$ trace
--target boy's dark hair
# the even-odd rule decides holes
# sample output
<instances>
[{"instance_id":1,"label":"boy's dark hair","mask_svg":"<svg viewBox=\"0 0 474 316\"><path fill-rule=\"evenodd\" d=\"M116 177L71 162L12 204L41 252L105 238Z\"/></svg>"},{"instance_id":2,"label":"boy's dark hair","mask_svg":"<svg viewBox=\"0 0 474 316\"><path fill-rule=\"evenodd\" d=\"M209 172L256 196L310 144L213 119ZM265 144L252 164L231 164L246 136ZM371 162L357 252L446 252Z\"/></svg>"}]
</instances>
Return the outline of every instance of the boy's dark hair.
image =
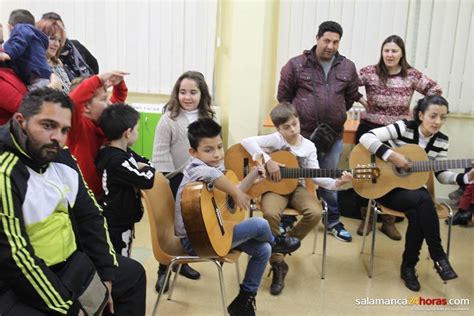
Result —
<instances>
[{"instance_id":1,"label":"boy's dark hair","mask_svg":"<svg viewBox=\"0 0 474 316\"><path fill-rule=\"evenodd\" d=\"M62 22L64 25L63 21L61 17L58 13L54 12L47 12L42 15L41 19L48 19Z\"/></svg>"},{"instance_id":2,"label":"boy's dark hair","mask_svg":"<svg viewBox=\"0 0 474 316\"><path fill-rule=\"evenodd\" d=\"M326 32L330 32L337 33L341 36L339 37L342 38L343 32L341 25L336 22L332 21L325 21L319 25L317 36L319 38L321 38L324 34Z\"/></svg>"},{"instance_id":3,"label":"boy's dark hair","mask_svg":"<svg viewBox=\"0 0 474 316\"><path fill-rule=\"evenodd\" d=\"M277 128L281 125L287 122L291 117L295 117L298 118L298 113L294 105L288 102L284 101L285 102L281 102L273 108L270 114L271 119L275 127Z\"/></svg>"},{"instance_id":4,"label":"boy's dark hair","mask_svg":"<svg viewBox=\"0 0 474 316\"><path fill-rule=\"evenodd\" d=\"M69 109L73 112L73 104L69 96L62 92L58 90L47 87L36 89L25 94L19 107L18 112L22 114L25 119L27 119L41 112L42 106L44 102L60 103L61 107Z\"/></svg>"},{"instance_id":5,"label":"boy's dark hair","mask_svg":"<svg viewBox=\"0 0 474 316\"><path fill-rule=\"evenodd\" d=\"M421 120L419 119L418 112L425 113L429 106L433 104L446 106L449 114L449 106L448 102L444 97L436 95L432 95L430 96L426 96L423 98L418 100L416 105L413 110L413 119L419 124L421 124Z\"/></svg>"},{"instance_id":6,"label":"boy's dark hair","mask_svg":"<svg viewBox=\"0 0 474 316\"><path fill-rule=\"evenodd\" d=\"M110 140L116 140L120 139L125 131L129 129L133 129L136 125L139 119L140 115L134 108L127 104L121 103L117 103L109 106L105 109L101 115L99 120L99 124L106 137Z\"/></svg>"},{"instance_id":7,"label":"boy's dark hair","mask_svg":"<svg viewBox=\"0 0 474 316\"><path fill-rule=\"evenodd\" d=\"M27 10L23 9L18 9L11 12L9 18L8 22L11 26L15 26L17 24L26 24L35 25L35 19L33 15Z\"/></svg>"},{"instance_id":8,"label":"boy's dark hair","mask_svg":"<svg viewBox=\"0 0 474 316\"><path fill-rule=\"evenodd\" d=\"M210 118L200 118L188 126L188 139L190 143L191 148L197 150L200 142L203 138L213 138L221 135L221 131L222 129L220 125Z\"/></svg>"}]
</instances>

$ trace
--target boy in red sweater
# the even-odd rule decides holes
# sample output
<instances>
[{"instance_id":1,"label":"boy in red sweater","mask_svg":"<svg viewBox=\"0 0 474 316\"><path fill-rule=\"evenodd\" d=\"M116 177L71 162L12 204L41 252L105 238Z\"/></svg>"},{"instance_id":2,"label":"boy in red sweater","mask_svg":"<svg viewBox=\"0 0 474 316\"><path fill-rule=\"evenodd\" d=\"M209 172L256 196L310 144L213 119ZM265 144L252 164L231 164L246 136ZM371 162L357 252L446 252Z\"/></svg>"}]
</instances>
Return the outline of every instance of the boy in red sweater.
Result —
<instances>
[{"instance_id":1,"label":"boy in red sweater","mask_svg":"<svg viewBox=\"0 0 474 316\"><path fill-rule=\"evenodd\" d=\"M73 89L69 95L75 106L75 110L72 116L72 127L68 136L67 143L71 152L76 158L88 186L93 192L96 198L100 200L103 193L100 177L96 169L94 161L98 153L101 146L106 143L106 138L98 124L99 118L108 104L125 102L127 96L128 90L123 78L128 73L120 71L115 71L93 76L86 79ZM112 94L109 100L107 98L107 88L113 86Z\"/></svg>"}]
</instances>

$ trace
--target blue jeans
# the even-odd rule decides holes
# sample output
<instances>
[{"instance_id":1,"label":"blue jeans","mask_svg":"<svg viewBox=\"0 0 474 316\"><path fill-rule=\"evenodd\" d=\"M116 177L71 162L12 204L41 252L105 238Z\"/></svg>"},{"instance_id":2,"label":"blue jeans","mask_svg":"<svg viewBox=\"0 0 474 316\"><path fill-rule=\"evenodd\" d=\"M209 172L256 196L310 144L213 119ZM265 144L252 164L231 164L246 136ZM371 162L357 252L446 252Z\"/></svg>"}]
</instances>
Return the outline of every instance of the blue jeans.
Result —
<instances>
[{"instance_id":1,"label":"blue jeans","mask_svg":"<svg viewBox=\"0 0 474 316\"><path fill-rule=\"evenodd\" d=\"M253 217L246 219L240 223L234 226L232 244L232 249L237 249L248 254L250 257L241 287L244 291L253 293L257 292L264 272L272 251L271 245L274 241L274 237L271 232L269 224L265 219L258 217ZM196 255L188 238L181 238L181 243L185 251L192 255Z\"/></svg>"},{"instance_id":2,"label":"blue jeans","mask_svg":"<svg viewBox=\"0 0 474 316\"><path fill-rule=\"evenodd\" d=\"M319 187L318 191L321 198L327 203L328 209L328 228L332 228L339 223L340 213L338 208L337 195L336 191L326 189ZM343 143L342 139L336 141L329 152L325 153L318 153L318 161L321 169L337 169L342 151L343 147Z\"/></svg>"}]
</instances>

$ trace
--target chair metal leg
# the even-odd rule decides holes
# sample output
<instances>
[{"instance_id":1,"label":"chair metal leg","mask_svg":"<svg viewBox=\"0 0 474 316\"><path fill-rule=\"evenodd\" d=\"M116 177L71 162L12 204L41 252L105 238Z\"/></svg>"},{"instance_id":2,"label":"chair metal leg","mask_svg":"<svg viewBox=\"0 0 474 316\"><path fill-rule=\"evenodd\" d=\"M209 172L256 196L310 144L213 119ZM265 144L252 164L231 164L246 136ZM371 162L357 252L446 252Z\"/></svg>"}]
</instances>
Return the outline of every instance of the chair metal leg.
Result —
<instances>
[{"instance_id":1,"label":"chair metal leg","mask_svg":"<svg viewBox=\"0 0 474 316\"><path fill-rule=\"evenodd\" d=\"M360 253L363 254L365 246L366 237L369 221L369 217L371 216L371 212L373 203L373 200L369 200L367 207L366 215L364 223L363 236L363 240L361 249Z\"/></svg>"},{"instance_id":2,"label":"chair metal leg","mask_svg":"<svg viewBox=\"0 0 474 316\"><path fill-rule=\"evenodd\" d=\"M154 315L156 314L159 303L160 300L164 292L164 290L166 286L162 286L160 290L157 297L152 313L152 315ZM172 261L168 266L165 275L165 280L164 285L166 285L169 281L170 275L171 277L172 265L176 264L175 263L175 261ZM174 285L174 280L173 283ZM170 299L169 297L168 299Z\"/></svg>"},{"instance_id":3,"label":"chair metal leg","mask_svg":"<svg viewBox=\"0 0 474 316\"><path fill-rule=\"evenodd\" d=\"M221 263L217 260L212 260L215 264L217 268L218 272L221 295L221 298L224 316L226 316L228 315L226 305L226 297L224 284L222 267Z\"/></svg>"},{"instance_id":4,"label":"chair metal leg","mask_svg":"<svg viewBox=\"0 0 474 316\"><path fill-rule=\"evenodd\" d=\"M316 225L313 230L314 230L314 234L313 245L312 254L315 254L317 243L317 225Z\"/></svg>"},{"instance_id":5,"label":"chair metal leg","mask_svg":"<svg viewBox=\"0 0 474 316\"><path fill-rule=\"evenodd\" d=\"M453 211L450 205L444 202L440 203L446 207L447 207L448 211L448 226L447 251L446 253L449 260L450 249L451 243L452 222L453 218Z\"/></svg>"},{"instance_id":6,"label":"chair metal leg","mask_svg":"<svg viewBox=\"0 0 474 316\"><path fill-rule=\"evenodd\" d=\"M368 273L369 278L372 278L373 274L374 259L375 245L376 226L377 220L377 215L379 212L378 208L375 203L377 203L374 201L373 215L372 230L373 230L372 235L372 242L370 259L369 270L369 275Z\"/></svg>"},{"instance_id":7,"label":"chair metal leg","mask_svg":"<svg viewBox=\"0 0 474 316\"><path fill-rule=\"evenodd\" d=\"M328 231L328 212L327 205L324 201L324 214L323 212L324 217L324 224L323 231L324 229L323 236L323 247L322 262L321 279L325 279L326 258L327 235Z\"/></svg>"},{"instance_id":8,"label":"chair metal leg","mask_svg":"<svg viewBox=\"0 0 474 316\"><path fill-rule=\"evenodd\" d=\"M172 264L174 265L178 264L178 267L176 272L173 278L173 280L170 286L168 294L168 300L171 300L173 292L174 292L175 284L176 282L181 269L182 264L175 262L176 263L171 262L170 267L170 269Z\"/></svg>"},{"instance_id":9,"label":"chair metal leg","mask_svg":"<svg viewBox=\"0 0 474 316\"><path fill-rule=\"evenodd\" d=\"M240 267L239 262L239 258L237 258L234 264L235 264L236 270L237 279L238 283L238 286L240 286L241 282L242 278L241 280Z\"/></svg>"}]
</instances>

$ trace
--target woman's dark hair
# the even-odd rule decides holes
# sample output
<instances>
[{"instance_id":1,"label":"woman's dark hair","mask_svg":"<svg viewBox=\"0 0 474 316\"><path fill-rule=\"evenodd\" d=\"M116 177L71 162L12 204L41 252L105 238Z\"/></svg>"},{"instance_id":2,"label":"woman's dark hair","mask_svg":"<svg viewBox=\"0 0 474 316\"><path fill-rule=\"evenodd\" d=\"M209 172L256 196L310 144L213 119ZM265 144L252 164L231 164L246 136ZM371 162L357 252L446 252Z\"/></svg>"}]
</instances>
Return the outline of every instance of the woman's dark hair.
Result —
<instances>
[{"instance_id":1,"label":"woman's dark hair","mask_svg":"<svg viewBox=\"0 0 474 316\"><path fill-rule=\"evenodd\" d=\"M446 106L449 114L449 106L448 102L444 97L436 95L432 95L430 96L426 96L423 98L417 101L417 103L413 110L413 117L415 121L420 125L421 121L418 114L421 112L421 113L425 113L429 106L433 104Z\"/></svg>"},{"instance_id":2,"label":"woman's dark hair","mask_svg":"<svg viewBox=\"0 0 474 316\"><path fill-rule=\"evenodd\" d=\"M164 111L170 111L170 116L173 120L178 116L181 108L179 101L179 93L181 82L185 79L189 79L195 81L199 89L201 94L200 101L198 106L198 110L199 118L214 118L215 114L211 107L212 101L207 84L204 77L202 73L195 71L187 71L180 76L174 85L170 99L164 108Z\"/></svg>"},{"instance_id":3,"label":"woman's dark hair","mask_svg":"<svg viewBox=\"0 0 474 316\"><path fill-rule=\"evenodd\" d=\"M394 43L401 48L402 56L398 64L401 66L401 71L400 73L402 77L406 77L408 69L412 68L408 63L406 59L406 55L405 46L403 39L397 35L392 35L385 39L381 46L380 54L380 58L378 63L376 67L377 74L384 85L386 85L387 80L389 76L389 72L384 62L383 57L383 50L384 46L388 43Z\"/></svg>"}]
</instances>

